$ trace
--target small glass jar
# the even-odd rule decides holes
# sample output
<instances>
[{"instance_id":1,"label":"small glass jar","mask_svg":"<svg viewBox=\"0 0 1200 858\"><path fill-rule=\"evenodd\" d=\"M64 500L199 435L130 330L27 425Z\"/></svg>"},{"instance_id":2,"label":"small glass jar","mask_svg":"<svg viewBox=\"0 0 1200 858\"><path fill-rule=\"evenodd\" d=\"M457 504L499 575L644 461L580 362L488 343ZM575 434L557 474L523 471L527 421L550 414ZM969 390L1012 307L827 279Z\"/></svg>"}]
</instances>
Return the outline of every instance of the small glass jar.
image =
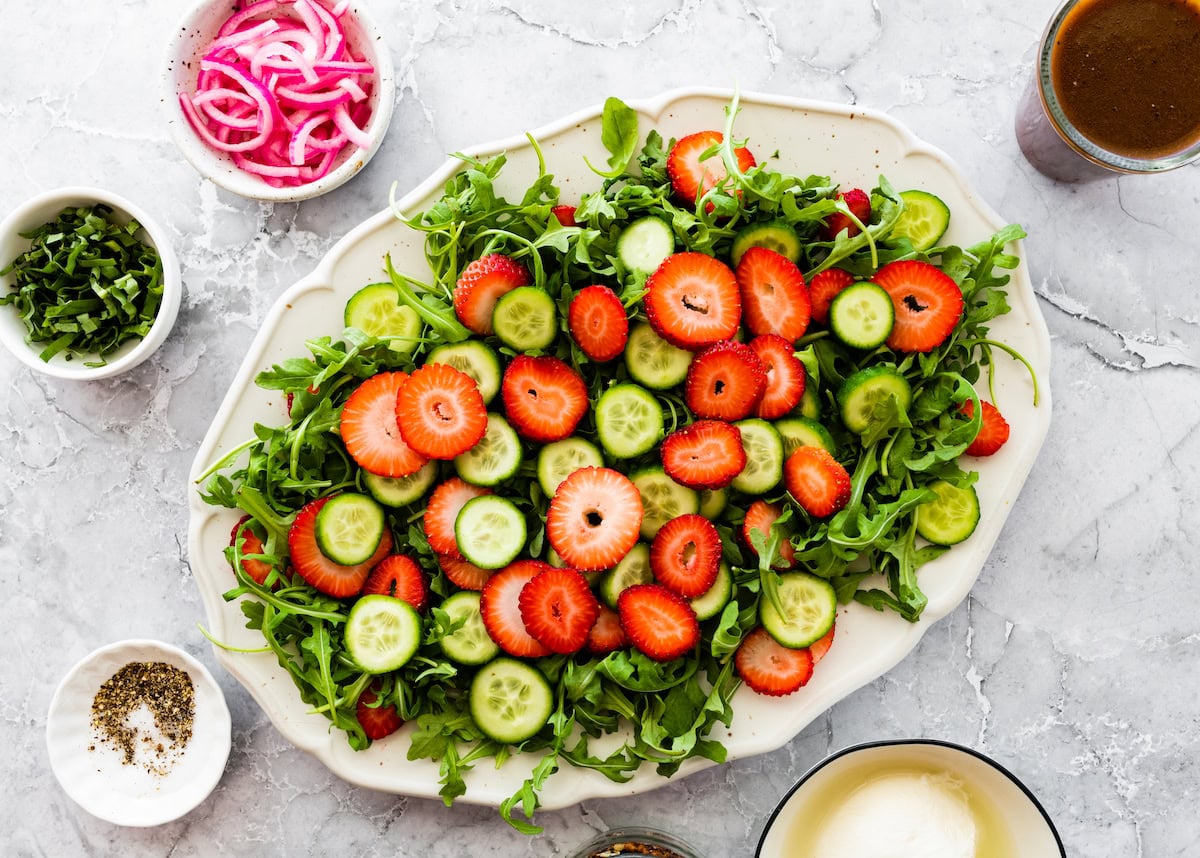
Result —
<instances>
[{"instance_id":1,"label":"small glass jar","mask_svg":"<svg viewBox=\"0 0 1200 858\"><path fill-rule=\"evenodd\" d=\"M664 832L640 826L624 826L604 833L588 841L571 854L570 858L623 858L641 856L653 858L704 858L701 854L693 847L674 836Z\"/></svg>"}]
</instances>

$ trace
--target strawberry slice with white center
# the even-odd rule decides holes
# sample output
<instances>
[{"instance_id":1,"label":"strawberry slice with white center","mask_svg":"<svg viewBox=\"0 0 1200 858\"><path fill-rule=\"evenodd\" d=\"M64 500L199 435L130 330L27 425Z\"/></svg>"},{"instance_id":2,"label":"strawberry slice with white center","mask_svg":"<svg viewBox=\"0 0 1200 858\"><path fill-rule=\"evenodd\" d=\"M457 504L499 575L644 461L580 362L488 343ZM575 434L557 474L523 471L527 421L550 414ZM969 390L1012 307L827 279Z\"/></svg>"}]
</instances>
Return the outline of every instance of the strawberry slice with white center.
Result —
<instances>
[{"instance_id":1,"label":"strawberry slice with white center","mask_svg":"<svg viewBox=\"0 0 1200 858\"><path fill-rule=\"evenodd\" d=\"M655 579L665 586L685 597L694 598L706 593L716 580L722 552L720 536L713 523L699 514L685 514L670 520L661 528L652 541L649 559L650 566Z\"/></svg>"},{"instance_id":2,"label":"strawberry slice with white center","mask_svg":"<svg viewBox=\"0 0 1200 858\"><path fill-rule=\"evenodd\" d=\"M683 252L668 256L647 280L643 302L649 324L659 336L679 348L696 351L714 343L733 338L740 324L742 312L740 291L733 272L724 263L703 253Z\"/></svg>"},{"instance_id":3,"label":"strawberry slice with white center","mask_svg":"<svg viewBox=\"0 0 1200 858\"><path fill-rule=\"evenodd\" d=\"M320 550L316 536L316 518L320 510L330 498L326 497L309 502L297 514L288 532L288 545L290 561L297 572L307 583L322 593L337 598L344 598L357 595L361 592L372 568L391 552L393 541L390 529L385 528L379 545L372 557L360 564L349 566L338 564L326 557Z\"/></svg>"},{"instance_id":4,"label":"strawberry slice with white center","mask_svg":"<svg viewBox=\"0 0 1200 858\"><path fill-rule=\"evenodd\" d=\"M497 301L504 295L518 287L528 285L531 281L528 271L519 263L504 254L489 254L471 262L465 267L457 281L453 296L453 301L455 312L462 324L476 334L487 335L494 333L492 318Z\"/></svg>"},{"instance_id":5,"label":"strawberry slice with white center","mask_svg":"<svg viewBox=\"0 0 1200 858\"><path fill-rule=\"evenodd\" d=\"M500 648L510 655L518 657L538 658L550 655L551 651L529 633L522 618L520 600L522 590L538 573L553 567L536 560L519 560L492 574L482 589L480 601L480 611L484 625L489 635Z\"/></svg>"},{"instance_id":6,"label":"strawberry slice with white center","mask_svg":"<svg viewBox=\"0 0 1200 858\"><path fill-rule=\"evenodd\" d=\"M428 462L428 457L411 448L404 439L397 422L395 410L399 390L410 378L404 372L384 372L367 379L358 386L344 404L340 420L339 432L348 453L360 467L374 474L395 478L407 476L416 472Z\"/></svg>"},{"instance_id":7,"label":"strawberry slice with white center","mask_svg":"<svg viewBox=\"0 0 1200 858\"><path fill-rule=\"evenodd\" d=\"M820 447L802 446L793 452L785 462L784 471L784 480L788 491L799 505L813 517L822 518L832 515L842 509L848 503L851 493L851 482L847 470L827 451Z\"/></svg>"},{"instance_id":8,"label":"strawberry slice with white center","mask_svg":"<svg viewBox=\"0 0 1200 858\"><path fill-rule=\"evenodd\" d=\"M767 384L767 375L759 356L748 346L733 339L711 345L696 355L688 369L684 387L685 401L697 417L733 421L748 417L758 406Z\"/></svg>"},{"instance_id":9,"label":"strawberry slice with white center","mask_svg":"<svg viewBox=\"0 0 1200 858\"><path fill-rule=\"evenodd\" d=\"M519 605L521 616L527 630L539 642L555 653L570 654L582 649L588 638L588 634L599 614L599 603L583 575L574 569L550 567L538 573L525 585L520 594Z\"/></svg>"},{"instance_id":10,"label":"strawberry slice with white center","mask_svg":"<svg viewBox=\"0 0 1200 858\"><path fill-rule=\"evenodd\" d=\"M425 365L415 371L399 389L394 409L395 417L405 442L424 456L447 461L469 450L485 436L487 428L487 411L477 384L471 377L448 364L436 363Z\"/></svg>"},{"instance_id":11,"label":"strawberry slice with white center","mask_svg":"<svg viewBox=\"0 0 1200 858\"><path fill-rule=\"evenodd\" d=\"M802 273L790 259L769 248L756 246L749 249L744 253L735 271L746 325L753 335L777 334L792 344L803 336L810 322L811 312L809 292Z\"/></svg>"},{"instance_id":12,"label":"strawberry slice with white center","mask_svg":"<svg viewBox=\"0 0 1200 858\"><path fill-rule=\"evenodd\" d=\"M951 334L962 317L964 306L963 294L957 283L933 264L917 260L903 260L883 265L871 279L889 293L895 312L895 322L886 342L888 348L903 352L929 352L943 343Z\"/></svg>"},{"instance_id":13,"label":"strawberry slice with white center","mask_svg":"<svg viewBox=\"0 0 1200 858\"><path fill-rule=\"evenodd\" d=\"M719 150L702 159L704 153L723 142L723 133L713 130L705 130L681 137L672 147L668 155L667 170L675 194L681 201L694 206L698 199L727 177L728 173ZM744 172L755 166L755 157L746 147L735 147L734 152L739 168Z\"/></svg>"},{"instance_id":14,"label":"strawberry slice with white center","mask_svg":"<svg viewBox=\"0 0 1200 858\"><path fill-rule=\"evenodd\" d=\"M789 649L776 642L765 629L758 627L748 634L741 643L735 655L735 668L744 682L757 693L770 696L783 696L793 693L806 684L812 676L814 662L810 649Z\"/></svg>"},{"instance_id":15,"label":"strawberry slice with white center","mask_svg":"<svg viewBox=\"0 0 1200 858\"><path fill-rule=\"evenodd\" d=\"M659 584L642 584L628 587L619 595L617 610L622 628L632 645L650 658L660 661L671 661L692 651L700 639L700 629L696 614L687 600L673 591Z\"/></svg>"},{"instance_id":16,"label":"strawberry slice with white center","mask_svg":"<svg viewBox=\"0 0 1200 858\"><path fill-rule=\"evenodd\" d=\"M531 356L522 354L515 357L504 372L501 389L506 414L519 435L529 440L545 443L561 440L571 435L589 407L587 387L582 378L564 362L552 356Z\"/></svg>"},{"instance_id":17,"label":"strawberry slice with white center","mask_svg":"<svg viewBox=\"0 0 1200 858\"><path fill-rule=\"evenodd\" d=\"M562 481L550 503L546 521L546 536L553 548L567 565L584 572L604 570L617 564L637 543L644 512L640 493L629 477L609 468L585 467L575 471Z\"/></svg>"},{"instance_id":18,"label":"strawberry slice with white center","mask_svg":"<svg viewBox=\"0 0 1200 858\"><path fill-rule=\"evenodd\" d=\"M738 428L729 423L716 420L700 420L668 435L661 444L660 452L665 473L680 484L696 490L714 490L727 486L746 467L747 457Z\"/></svg>"}]
</instances>

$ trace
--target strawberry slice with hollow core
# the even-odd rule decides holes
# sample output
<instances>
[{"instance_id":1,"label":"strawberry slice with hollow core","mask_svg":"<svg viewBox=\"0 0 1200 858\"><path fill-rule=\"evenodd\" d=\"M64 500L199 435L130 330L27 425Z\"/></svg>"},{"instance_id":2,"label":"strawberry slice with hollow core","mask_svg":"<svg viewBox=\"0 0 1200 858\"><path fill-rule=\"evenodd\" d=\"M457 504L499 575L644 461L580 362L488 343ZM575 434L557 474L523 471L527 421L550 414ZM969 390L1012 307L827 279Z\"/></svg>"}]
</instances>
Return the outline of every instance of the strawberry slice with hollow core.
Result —
<instances>
[{"instance_id":1,"label":"strawberry slice with hollow core","mask_svg":"<svg viewBox=\"0 0 1200 858\"><path fill-rule=\"evenodd\" d=\"M652 541L649 558L652 573L658 582L684 597L695 598L707 592L716 581L722 550L720 535L712 522L698 514L685 514L672 519L662 526Z\"/></svg>"},{"instance_id":2,"label":"strawberry slice with hollow core","mask_svg":"<svg viewBox=\"0 0 1200 858\"><path fill-rule=\"evenodd\" d=\"M727 486L746 467L747 457L738 428L726 422L714 420L700 420L668 435L661 444L660 452L665 473L680 484L696 490L717 489Z\"/></svg>"},{"instance_id":3,"label":"strawberry slice with hollow core","mask_svg":"<svg viewBox=\"0 0 1200 858\"><path fill-rule=\"evenodd\" d=\"M683 252L668 256L647 280L643 302L649 323L658 335L679 348L696 351L719 341L731 339L737 332L741 319L741 298L735 274L723 263L703 253Z\"/></svg>"},{"instance_id":4,"label":"strawberry slice with hollow core","mask_svg":"<svg viewBox=\"0 0 1200 858\"><path fill-rule=\"evenodd\" d=\"M801 271L790 259L769 248L755 246L744 253L734 273L739 287L746 327L755 335L776 334L793 343L803 336L810 322L811 312L809 291Z\"/></svg>"},{"instance_id":5,"label":"strawberry slice with hollow core","mask_svg":"<svg viewBox=\"0 0 1200 858\"><path fill-rule=\"evenodd\" d=\"M640 493L629 477L609 468L585 467L575 471L562 481L550 503L546 520L546 536L553 548L567 565L584 572L596 571L612 567L624 557L637 542L644 512Z\"/></svg>"},{"instance_id":6,"label":"strawberry slice with hollow core","mask_svg":"<svg viewBox=\"0 0 1200 858\"><path fill-rule=\"evenodd\" d=\"M504 372L501 389L506 414L518 433L528 440L546 443L563 439L572 434L588 408L588 391L583 379L567 364L551 355L531 356L522 354L516 356Z\"/></svg>"},{"instance_id":7,"label":"strawberry slice with hollow core","mask_svg":"<svg viewBox=\"0 0 1200 858\"><path fill-rule=\"evenodd\" d=\"M962 291L955 281L932 264L917 260L904 260L890 263L880 268L871 279L889 293L895 312L895 322L886 342L888 348L903 352L928 352L942 344L951 334L962 317L964 306Z\"/></svg>"},{"instance_id":8,"label":"strawberry slice with hollow core","mask_svg":"<svg viewBox=\"0 0 1200 858\"><path fill-rule=\"evenodd\" d=\"M415 450L429 458L448 460L468 451L483 438L487 429L487 411L476 382L467 374L446 363L427 364L416 370L400 388L395 405L395 417L404 440Z\"/></svg>"},{"instance_id":9,"label":"strawberry slice with hollow core","mask_svg":"<svg viewBox=\"0 0 1200 858\"><path fill-rule=\"evenodd\" d=\"M698 417L734 421L742 419L750 415L758 405L766 388L767 376L762 363L752 348L734 340L727 340L709 346L695 356L688 369L684 387L685 400L688 406Z\"/></svg>"}]
</instances>

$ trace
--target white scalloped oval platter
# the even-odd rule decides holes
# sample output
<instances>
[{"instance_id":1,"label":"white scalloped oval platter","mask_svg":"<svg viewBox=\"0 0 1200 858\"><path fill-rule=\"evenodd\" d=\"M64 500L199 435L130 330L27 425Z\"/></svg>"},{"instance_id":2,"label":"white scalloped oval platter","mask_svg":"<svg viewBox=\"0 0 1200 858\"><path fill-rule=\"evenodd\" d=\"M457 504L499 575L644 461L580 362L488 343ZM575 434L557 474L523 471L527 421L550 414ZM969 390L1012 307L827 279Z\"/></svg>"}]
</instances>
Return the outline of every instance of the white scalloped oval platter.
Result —
<instances>
[{"instance_id":1,"label":"white scalloped oval platter","mask_svg":"<svg viewBox=\"0 0 1200 858\"><path fill-rule=\"evenodd\" d=\"M712 737L725 743L731 759L778 749L834 704L889 670L910 652L933 623L956 607L972 587L1036 458L1050 423L1049 337L1024 263L1013 271L1008 291L1012 312L992 325L991 333L1028 357L1041 382L1039 404L1033 406L1033 387L1025 368L1001 356L997 362L996 395L1014 431L1001 453L978 463L982 521L972 537L921 570L921 583L930 601L921 621L916 624L854 604L839 610L837 642L809 685L789 698L773 699L738 689L731 728L719 724ZM742 95L735 130L762 159L778 153L777 168L803 175L828 175L844 187L874 187L881 173L898 189L921 188L942 197L953 213L945 243L971 246L1005 224L975 193L944 154L922 143L890 117L861 108L761 95ZM306 355L305 339L323 335L338 336L345 302L358 288L381 279L385 254L391 254L397 268L421 279L426 267L421 236L386 211L367 220L338 242L313 272L280 297L250 349L199 450L193 466L193 480L221 456L252 436L253 423L279 424L285 418L281 395L254 387L255 374L289 357ZM312 714L273 655L230 652L218 647L215 656L247 688L286 739L316 756L343 779L371 789L436 798L439 788L437 763L406 760L409 727L357 753L323 716ZM189 543L191 564L214 638L236 648L261 647L259 633L246 629L238 603L225 603L221 594L232 586L231 572L223 554L236 513L206 505L191 491ZM602 165L608 156L600 141L601 106L594 106L533 132L567 202L600 184L583 159ZM639 113L641 135L655 127L666 140L706 128L720 128L733 93L725 90L681 90L629 104ZM646 764L628 783L618 784L593 771L566 766L552 777L542 794L543 808L562 808L588 798L642 793L668 782ZM517 755L499 769L480 762L467 774L466 802L496 805L513 793L528 775L536 758ZM509 160L498 182L499 190L516 199L537 175L537 155L527 139L519 137L478 147L468 154L483 157L505 150ZM453 159L397 203L400 210L412 214L432 204L461 162ZM712 764L703 760L689 760L677 778Z\"/></svg>"}]
</instances>

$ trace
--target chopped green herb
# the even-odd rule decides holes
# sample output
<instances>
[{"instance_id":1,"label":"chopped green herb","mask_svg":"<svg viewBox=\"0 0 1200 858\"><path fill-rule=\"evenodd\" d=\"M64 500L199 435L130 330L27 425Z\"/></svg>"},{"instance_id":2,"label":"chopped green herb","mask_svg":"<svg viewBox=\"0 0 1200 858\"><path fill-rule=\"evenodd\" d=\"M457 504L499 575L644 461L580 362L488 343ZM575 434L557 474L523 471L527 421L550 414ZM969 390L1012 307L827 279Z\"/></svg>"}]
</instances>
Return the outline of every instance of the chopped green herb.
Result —
<instances>
[{"instance_id":1,"label":"chopped green herb","mask_svg":"<svg viewBox=\"0 0 1200 858\"><path fill-rule=\"evenodd\" d=\"M46 344L38 356L45 362L62 353L67 361L86 356L99 358L85 363L89 366L103 366L107 357L129 340L145 338L154 322L163 296L163 269L157 250L135 237L141 226L135 219L121 226L111 218L111 208L102 204L64 209L53 221L20 235L32 241L30 248L0 270L0 276L13 275L12 291L0 297L0 305L13 305L27 328L26 342Z\"/></svg>"}]
</instances>

